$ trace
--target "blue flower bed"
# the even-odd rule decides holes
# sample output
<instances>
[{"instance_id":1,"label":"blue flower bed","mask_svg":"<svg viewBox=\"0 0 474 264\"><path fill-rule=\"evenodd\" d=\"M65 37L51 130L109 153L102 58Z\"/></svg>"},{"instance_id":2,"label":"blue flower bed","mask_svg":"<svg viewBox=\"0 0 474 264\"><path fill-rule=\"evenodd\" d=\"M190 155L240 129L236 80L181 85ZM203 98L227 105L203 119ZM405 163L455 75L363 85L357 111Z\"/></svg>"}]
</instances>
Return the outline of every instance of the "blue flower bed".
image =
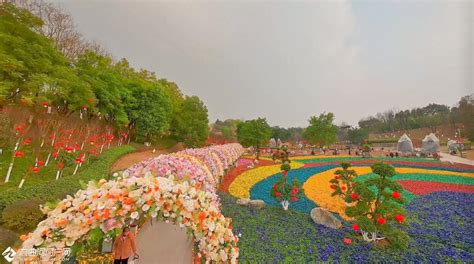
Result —
<instances>
[{"instance_id":1,"label":"blue flower bed","mask_svg":"<svg viewBox=\"0 0 474 264\"><path fill-rule=\"evenodd\" d=\"M279 178L283 177L281 173L276 174L271 176L253 186L250 192L251 199L257 199L264 200L266 204L277 206L281 206L279 202L274 198L270 196L270 191L273 186ZM288 182L292 182L296 178L302 185L307 179L315 174L338 167L337 165L329 165L325 166L308 168L303 168L295 170L290 170L287 175ZM295 202L291 202L288 209L297 210L304 213L309 213L313 208L317 207L315 203L307 198L303 193L303 197Z\"/></svg>"},{"instance_id":2,"label":"blue flower bed","mask_svg":"<svg viewBox=\"0 0 474 264\"><path fill-rule=\"evenodd\" d=\"M236 199L227 194L220 193L223 214L233 219L234 232L243 234L239 242L240 252L239 263L303 263L323 261L349 263L434 263L457 262L472 262L474 258L474 215L472 206L474 202L474 195L462 193L434 193L415 199L407 208L407 220L409 224L407 231L411 238L407 249L399 250L388 248L378 248L356 239L352 245L345 245L342 240L347 234L352 233L349 223L344 223L342 230L334 230L315 224L307 214L291 210L285 211L277 207L267 207L261 210L252 209L234 204Z\"/></svg>"}]
</instances>

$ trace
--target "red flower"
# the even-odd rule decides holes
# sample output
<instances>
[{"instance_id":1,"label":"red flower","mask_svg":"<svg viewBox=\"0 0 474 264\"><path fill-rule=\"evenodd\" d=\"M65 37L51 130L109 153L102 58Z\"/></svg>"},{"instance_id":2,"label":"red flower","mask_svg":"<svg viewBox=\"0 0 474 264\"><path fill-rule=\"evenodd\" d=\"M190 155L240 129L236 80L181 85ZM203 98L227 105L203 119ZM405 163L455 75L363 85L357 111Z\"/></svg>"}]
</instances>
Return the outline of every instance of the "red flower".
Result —
<instances>
[{"instance_id":1,"label":"red flower","mask_svg":"<svg viewBox=\"0 0 474 264\"><path fill-rule=\"evenodd\" d=\"M79 164L83 163L83 159L79 157L75 159L76 163Z\"/></svg>"},{"instance_id":2,"label":"red flower","mask_svg":"<svg viewBox=\"0 0 474 264\"><path fill-rule=\"evenodd\" d=\"M58 152L54 152L53 154L52 152L52 156L56 158L57 157L59 156Z\"/></svg>"},{"instance_id":3,"label":"red flower","mask_svg":"<svg viewBox=\"0 0 474 264\"><path fill-rule=\"evenodd\" d=\"M36 173L40 172L40 168L38 167L33 167L32 170L35 174Z\"/></svg>"},{"instance_id":4,"label":"red flower","mask_svg":"<svg viewBox=\"0 0 474 264\"><path fill-rule=\"evenodd\" d=\"M84 111L87 110L87 106L84 105L82 108Z\"/></svg>"},{"instance_id":5,"label":"red flower","mask_svg":"<svg viewBox=\"0 0 474 264\"><path fill-rule=\"evenodd\" d=\"M275 191L278 187L276 183L273 185L273 189L275 189Z\"/></svg>"},{"instance_id":6,"label":"red flower","mask_svg":"<svg viewBox=\"0 0 474 264\"><path fill-rule=\"evenodd\" d=\"M352 228L354 231L359 231L360 229L359 225L358 224L354 224L353 223Z\"/></svg>"},{"instance_id":7,"label":"red flower","mask_svg":"<svg viewBox=\"0 0 474 264\"><path fill-rule=\"evenodd\" d=\"M45 108L49 106L49 103L48 102L43 102L42 104L44 108L45 106Z\"/></svg>"},{"instance_id":8,"label":"red flower","mask_svg":"<svg viewBox=\"0 0 474 264\"><path fill-rule=\"evenodd\" d=\"M296 202L297 201L297 197L295 196L294 196L291 198L292 202Z\"/></svg>"},{"instance_id":9,"label":"red flower","mask_svg":"<svg viewBox=\"0 0 474 264\"><path fill-rule=\"evenodd\" d=\"M65 149L67 152L71 152L75 149L71 146L66 146Z\"/></svg>"},{"instance_id":10,"label":"red flower","mask_svg":"<svg viewBox=\"0 0 474 264\"><path fill-rule=\"evenodd\" d=\"M395 217L395 220L399 223L400 223L404 222L405 218L405 216L401 214L397 214Z\"/></svg>"},{"instance_id":11,"label":"red flower","mask_svg":"<svg viewBox=\"0 0 474 264\"><path fill-rule=\"evenodd\" d=\"M381 224L382 225L386 223L386 222L385 218L381 217L380 217L378 218L377 219L377 223Z\"/></svg>"},{"instance_id":12,"label":"red flower","mask_svg":"<svg viewBox=\"0 0 474 264\"><path fill-rule=\"evenodd\" d=\"M25 138L23 141L24 144L27 145L31 144L31 139Z\"/></svg>"},{"instance_id":13,"label":"red flower","mask_svg":"<svg viewBox=\"0 0 474 264\"><path fill-rule=\"evenodd\" d=\"M352 200L354 201L359 199L360 198L358 194L356 193L352 193L351 196Z\"/></svg>"},{"instance_id":14,"label":"red flower","mask_svg":"<svg viewBox=\"0 0 474 264\"><path fill-rule=\"evenodd\" d=\"M40 160L38 160L37 163L38 166L43 166L44 165L44 161Z\"/></svg>"},{"instance_id":15,"label":"red flower","mask_svg":"<svg viewBox=\"0 0 474 264\"><path fill-rule=\"evenodd\" d=\"M349 245L352 244L352 239L350 238L344 238L343 241L344 243Z\"/></svg>"},{"instance_id":16,"label":"red flower","mask_svg":"<svg viewBox=\"0 0 474 264\"><path fill-rule=\"evenodd\" d=\"M335 189L336 188L335 185L330 185L331 190L332 189Z\"/></svg>"},{"instance_id":17,"label":"red flower","mask_svg":"<svg viewBox=\"0 0 474 264\"><path fill-rule=\"evenodd\" d=\"M60 162L62 163L58 163L58 167L61 171L64 167L64 163Z\"/></svg>"},{"instance_id":18,"label":"red flower","mask_svg":"<svg viewBox=\"0 0 474 264\"><path fill-rule=\"evenodd\" d=\"M26 154L24 152L18 151L15 153L15 157L22 157Z\"/></svg>"},{"instance_id":19,"label":"red flower","mask_svg":"<svg viewBox=\"0 0 474 264\"><path fill-rule=\"evenodd\" d=\"M334 176L335 179L339 179L339 176L337 175Z\"/></svg>"},{"instance_id":20,"label":"red flower","mask_svg":"<svg viewBox=\"0 0 474 264\"><path fill-rule=\"evenodd\" d=\"M344 187L343 185L341 188L342 191L345 191L346 189L345 185Z\"/></svg>"},{"instance_id":21,"label":"red flower","mask_svg":"<svg viewBox=\"0 0 474 264\"><path fill-rule=\"evenodd\" d=\"M287 176L287 171L285 170L282 172L283 176Z\"/></svg>"},{"instance_id":22,"label":"red flower","mask_svg":"<svg viewBox=\"0 0 474 264\"><path fill-rule=\"evenodd\" d=\"M281 197L281 193L280 192L276 192L275 195L278 199L279 198Z\"/></svg>"},{"instance_id":23,"label":"red flower","mask_svg":"<svg viewBox=\"0 0 474 264\"><path fill-rule=\"evenodd\" d=\"M401 198L401 194L398 192L393 192L392 195L393 198L397 199Z\"/></svg>"}]
</instances>

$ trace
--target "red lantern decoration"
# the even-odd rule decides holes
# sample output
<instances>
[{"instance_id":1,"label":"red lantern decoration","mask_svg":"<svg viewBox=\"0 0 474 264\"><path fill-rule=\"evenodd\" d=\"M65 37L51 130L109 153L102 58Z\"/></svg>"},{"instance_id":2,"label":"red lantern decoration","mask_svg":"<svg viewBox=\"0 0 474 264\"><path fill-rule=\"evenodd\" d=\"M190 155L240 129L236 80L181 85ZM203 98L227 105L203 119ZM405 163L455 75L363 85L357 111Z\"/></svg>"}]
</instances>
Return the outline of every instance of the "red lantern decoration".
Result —
<instances>
[{"instance_id":1,"label":"red lantern decoration","mask_svg":"<svg viewBox=\"0 0 474 264\"><path fill-rule=\"evenodd\" d=\"M359 231L360 229L359 225L358 224L354 224L353 223L352 228L354 231Z\"/></svg>"},{"instance_id":2,"label":"red lantern decoration","mask_svg":"<svg viewBox=\"0 0 474 264\"><path fill-rule=\"evenodd\" d=\"M401 194L398 192L393 192L392 195L393 198L397 199L401 198Z\"/></svg>"},{"instance_id":3,"label":"red lantern decoration","mask_svg":"<svg viewBox=\"0 0 474 264\"><path fill-rule=\"evenodd\" d=\"M395 217L395 220L399 223L403 223L405 219L405 216L401 214L397 214Z\"/></svg>"},{"instance_id":4,"label":"red lantern decoration","mask_svg":"<svg viewBox=\"0 0 474 264\"><path fill-rule=\"evenodd\" d=\"M381 217L380 217L378 218L377 219L377 223L379 223L381 225L385 224L386 222L385 218Z\"/></svg>"}]
</instances>

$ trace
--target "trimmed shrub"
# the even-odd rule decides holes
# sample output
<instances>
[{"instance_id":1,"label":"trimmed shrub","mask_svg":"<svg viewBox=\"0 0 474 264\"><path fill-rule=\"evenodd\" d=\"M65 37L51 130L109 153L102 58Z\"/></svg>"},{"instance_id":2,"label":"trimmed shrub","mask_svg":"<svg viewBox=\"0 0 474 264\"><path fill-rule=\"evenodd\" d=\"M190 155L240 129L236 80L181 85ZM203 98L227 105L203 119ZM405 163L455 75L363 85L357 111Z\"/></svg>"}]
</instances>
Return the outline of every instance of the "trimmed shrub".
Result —
<instances>
[{"instance_id":1,"label":"trimmed shrub","mask_svg":"<svg viewBox=\"0 0 474 264\"><path fill-rule=\"evenodd\" d=\"M0 226L0 250L2 250L2 251L8 247L13 246L17 240L18 236L17 234L10 230L4 228Z\"/></svg>"},{"instance_id":2,"label":"trimmed shrub","mask_svg":"<svg viewBox=\"0 0 474 264\"><path fill-rule=\"evenodd\" d=\"M8 229L12 230L18 233L26 233L32 231L36 227L39 222L43 220L45 216L40 210L40 206L43 202L37 198L33 200L27 200L19 201L8 206L4 209L2 214L3 226Z\"/></svg>"}]
</instances>

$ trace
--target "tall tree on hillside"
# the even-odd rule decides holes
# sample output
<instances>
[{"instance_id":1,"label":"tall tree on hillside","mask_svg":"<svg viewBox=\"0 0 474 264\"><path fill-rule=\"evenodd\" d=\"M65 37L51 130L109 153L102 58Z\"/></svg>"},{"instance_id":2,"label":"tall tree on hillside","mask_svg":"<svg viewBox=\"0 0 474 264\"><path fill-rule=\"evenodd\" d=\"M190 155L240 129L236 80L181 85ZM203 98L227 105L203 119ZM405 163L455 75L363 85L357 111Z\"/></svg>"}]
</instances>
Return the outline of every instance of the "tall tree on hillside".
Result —
<instances>
[{"instance_id":1,"label":"tall tree on hillside","mask_svg":"<svg viewBox=\"0 0 474 264\"><path fill-rule=\"evenodd\" d=\"M265 118L260 118L252 120L248 120L239 124L237 128L237 139L243 146L248 147L252 146L256 149L257 153L256 157L259 158L259 151L260 147L264 146L270 140L272 133L272 129L268 124Z\"/></svg>"},{"instance_id":2,"label":"tall tree on hillside","mask_svg":"<svg viewBox=\"0 0 474 264\"><path fill-rule=\"evenodd\" d=\"M337 127L333 123L334 119L334 115L331 113L323 113L318 116L314 116L310 117L309 121L309 125L303 132L303 138L313 145L317 145L322 146L331 144L335 142L337 138Z\"/></svg>"},{"instance_id":3,"label":"tall tree on hillside","mask_svg":"<svg viewBox=\"0 0 474 264\"><path fill-rule=\"evenodd\" d=\"M94 96L88 84L84 82L79 78L67 59L55 49L50 40L37 32L43 22L26 10L17 8L10 4L1 4L0 9L1 16L0 23L0 66L2 73L0 85L0 100L20 101L31 103L49 101L69 111L73 111L84 106L90 106L89 99Z\"/></svg>"},{"instance_id":4,"label":"tall tree on hillside","mask_svg":"<svg viewBox=\"0 0 474 264\"><path fill-rule=\"evenodd\" d=\"M180 112L176 117L176 137L188 147L199 147L205 144L209 131L208 122L209 124L208 115L208 111L206 107L202 101L196 96L186 96L182 104Z\"/></svg>"},{"instance_id":5,"label":"tall tree on hillside","mask_svg":"<svg viewBox=\"0 0 474 264\"><path fill-rule=\"evenodd\" d=\"M74 61L81 55L89 51L92 51L101 55L106 55L105 51L98 43L86 41L78 31L72 17L54 4L41 0L8 0L16 6L27 10L43 21L42 25L36 30L48 38L53 41L55 47L66 57Z\"/></svg>"}]
</instances>

